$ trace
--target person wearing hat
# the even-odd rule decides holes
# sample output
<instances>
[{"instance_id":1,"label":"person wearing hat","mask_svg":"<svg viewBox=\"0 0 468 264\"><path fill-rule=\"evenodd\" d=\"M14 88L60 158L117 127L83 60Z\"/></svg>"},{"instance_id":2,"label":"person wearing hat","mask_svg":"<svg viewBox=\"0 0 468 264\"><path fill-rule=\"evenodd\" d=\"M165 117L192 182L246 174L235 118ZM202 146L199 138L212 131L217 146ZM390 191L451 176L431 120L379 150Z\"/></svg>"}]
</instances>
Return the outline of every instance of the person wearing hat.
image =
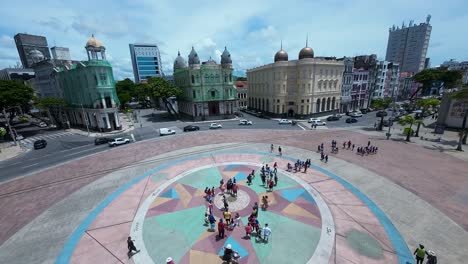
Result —
<instances>
[{"instance_id":1,"label":"person wearing hat","mask_svg":"<svg viewBox=\"0 0 468 264\"><path fill-rule=\"evenodd\" d=\"M233 252L231 244L227 244L225 248L224 249L224 253L222 257L222 259L225 261L229 261L227 262L231 261L233 254Z\"/></svg>"},{"instance_id":2,"label":"person wearing hat","mask_svg":"<svg viewBox=\"0 0 468 264\"><path fill-rule=\"evenodd\" d=\"M169 256L166 260L166 264L174 264L174 262L172 258L170 257Z\"/></svg>"},{"instance_id":3,"label":"person wearing hat","mask_svg":"<svg viewBox=\"0 0 468 264\"><path fill-rule=\"evenodd\" d=\"M419 248L416 249L413 254L416 256L416 260L417 264L423 264L424 258L426 254L426 252L423 245L421 244L420 243Z\"/></svg>"},{"instance_id":4,"label":"person wearing hat","mask_svg":"<svg viewBox=\"0 0 468 264\"><path fill-rule=\"evenodd\" d=\"M437 264L437 258L434 251L430 250L429 250L425 253L427 254L427 258L428 260L426 264Z\"/></svg>"}]
</instances>

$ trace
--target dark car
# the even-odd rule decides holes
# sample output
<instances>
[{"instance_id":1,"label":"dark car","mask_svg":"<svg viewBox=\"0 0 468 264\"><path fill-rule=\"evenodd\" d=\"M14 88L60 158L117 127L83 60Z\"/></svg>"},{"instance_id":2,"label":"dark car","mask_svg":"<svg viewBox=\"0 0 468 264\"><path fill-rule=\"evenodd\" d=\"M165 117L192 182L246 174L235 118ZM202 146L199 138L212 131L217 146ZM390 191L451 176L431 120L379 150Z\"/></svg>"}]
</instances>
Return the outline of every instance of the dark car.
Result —
<instances>
[{"instance_id":1,"label":"dark car","mask_svg":"<svg viewBox=\"0 0 468 264\"><path fill-rule=\"evenodd\" d=\"M366 108L361 108L360 110L362 114L366 114L370 111Z\"/></svg>"},{"instance_id":2,"label":"dark car","mask_svg":"<svg viewBox=\"0 0 468 264\"><path fill-rule=\"evenodd\" d=\"M376 117L384 117L388 115L389 114L385 111L381 110L382 111L379 111L376 113Z\"/></svg>"},{"instance_id":3,"label":"dark car","mask_svg":"<svg viewBox=\"0 0 468 264\"><path fill-rule=\"evenodd\" d=\"M96 145L106 144L112 140L111 138L107 138L103 137L105 138L96 138L94 144L95 142L95 146Z\"/></svg>"},{"instance_id":4,"label":"dark car","mask_svg":"<svg viewBox=\"0 0 468 264\"><path fill-rule=\"evenodd\" d=\"M327 117L327 121L336 121L340 119L340 117L338 116L332 115L334 116L331 116Z\"/></svg>"},{"instance_id":5,"label":"dark car","mask_svg":"<svg viewBox=\"0 0 468 264\"><path fill-rule=\"evenodd\" d=\"M346 123L355 123L359 121L355 118L347 118L346 121Z\"/></svg>"},{"instance_id":6,"label":"dark car","mask_svg":"<svg viewBox=\"0 0 468 264\"><path fill-rule=\"evenodd\" d=\"M184 133L185 132L192 131L196 131L200 129L198 126L190 125L186 126L183 128Z\"/></svg>"},{"instance_id":7,"label":"dark car","mask_svg":"<svg viewBox=\"0 0 468 264\"><path fill-rule=\"evenodd\" d=\"M47 145L47 141L43 139L41 139L34 142L34 149L41 149L46 147Z\"/></svg>"}]
</instances>

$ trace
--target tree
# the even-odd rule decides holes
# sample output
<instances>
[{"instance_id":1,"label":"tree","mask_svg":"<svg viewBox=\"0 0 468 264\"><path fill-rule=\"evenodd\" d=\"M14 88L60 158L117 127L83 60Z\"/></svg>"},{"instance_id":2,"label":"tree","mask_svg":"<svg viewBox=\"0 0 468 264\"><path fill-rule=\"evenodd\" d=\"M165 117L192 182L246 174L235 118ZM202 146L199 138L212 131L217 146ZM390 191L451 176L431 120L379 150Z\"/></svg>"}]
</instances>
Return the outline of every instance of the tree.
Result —
<instances>
[{"instance_id":1,"label":"tree","mask_svg":"<svg viewBox=\"0 0 468 264\"><path fill-rule=\"evenodd\" d=\"M6 134L6 129L2 127L0 127L0 138L3 138Z\"/></svg>"},{"instance_id":2,"label":"tree","mask_svg":"<svg viewBox=\"0 0 468 264\"><path fill-rule=\"evenodd\" d=\"M375 108L380 110L388 108L391 103L392 103L392 99L390 98L378 98L374 100L373 99L371 107ZM381 119L378 128L378 130L382 130L383 128L383 123L384 117L382 114Z\"/></svg>"},{"instance_id":3,"label":"tree","mask_svg":"<svg viewBox=\"0 0 468 264\"><path fill-rule=\"evenodd\" d=\"M412 80L416 82L421 84L422 86L418 87L416 91L411 95L410 100L414 97L422 90L424 94L425 93L431 89L432 85L435 81L440 80L443 74L443 70L437 69L424 69L424 70L416 74L412 77Z\"/></svg>"},{"instance_id":4,"label":"tree","mask_svg":"<svg viewBox=\"0 0 468 264\"><path fill-rule=\"evenodd\" d=\"M65 100L61 98L48 97L44 98L36 99L37 103L37 107L46 111L50 120L52 123L57 124L58 117L61 116L63 109L67 104ZM51 109L54 110L58 110L59 114L59 116L56 115L58 111L51 111Z\"/></svg>"},{"instance_id":5,"label":"tree","mask_svg":"<svg viewBox=\"0 0 468 264\"><path fill-rule=\"evenodd\" d=\"M445 89L451 89L459 87L462 85L462 81L463 75L461 71L455 70L447 70L441 73L440 79L444 84Z\"/></svg>"},{"instance_id":6,"label":"tree","mask_svg":"<svg viewBox=\"0 0 468 264\"><path fill-rule=\"evenodd\" d=\"M135 83L131 80L127 78L125 79L117 82L115 86L116 88L116 92L121 104L120 106L121 108L125 108L126 104L132 100L132 97L136 97L136 87Z\"/></svg>"},{"instance_id":7,"label":"tree","mask_svg":"<svg viewBox=\"0 0 468 264\"><path fill-rule=\"evenodd\" d=\"M408 129L404 129L407 130L406 137L406 141L410 142L410 138L412 133L412 128L413 124L417 124L419 125L423 122L419 120L416 120L413 116L409 115L407 115L405 116L399 120L398 121L399 124L403 126L409 125Z\"/></svg>"},{"instance_id":8,"label":"tree","mask_svg":"<svg viewBox=\"0 0 468 264\"><path fill-rule=\"evenodd\" d=\"M147 81L147 90L151 98L156 99L162 99L169 113L173 115L178 116L178 114L175 110L172 105L168 100L168 98L173 97L178 97L182 95L181 90L165 80L165 79L158 77L153 78L149 78Z\"/></svg>"},{"instance_id":9,"label":"tree","mask_svg":"<svg viewBox=\"0 0 468 264\"><path fill-rule=\"evenodd\" d=\"M24 108L26 106L30 103L34 96L34 91L31 87L27 86L21 82L8 80L0 80L0 111L3 109L10 112L10 120L12 120L16 112L16 107L20 107Z\"/></svg>"},{"instance_id":10,"label":"tree","mask_svg":"<svg viewBox=\"0 0 468 264\"><path fill-rule=\"evenodd\" d=\"M466 128L466 126L468 115L468 87L464 87L464 88L456 92L452 95L452 98L459 100L464 101L464 113L463 117L462 126L459 135L459 141L456 150L461 151L463 151L462 146L462 144L466 144L466 139L468 132Z\"/></svg>"},{"instance_id":11,"label":"tree","mask_svg":"<svg viewBox=\"0 0 468 264\"><path fill-rule=\"evenodd\" d=\"M418 108L422 109L423 113L429 110L429 108L435 109L440 104L440 100L433 98L429 98L425 99L420 99L416 101L416 106L418 106Z\"/></svg>"}]
</instances>

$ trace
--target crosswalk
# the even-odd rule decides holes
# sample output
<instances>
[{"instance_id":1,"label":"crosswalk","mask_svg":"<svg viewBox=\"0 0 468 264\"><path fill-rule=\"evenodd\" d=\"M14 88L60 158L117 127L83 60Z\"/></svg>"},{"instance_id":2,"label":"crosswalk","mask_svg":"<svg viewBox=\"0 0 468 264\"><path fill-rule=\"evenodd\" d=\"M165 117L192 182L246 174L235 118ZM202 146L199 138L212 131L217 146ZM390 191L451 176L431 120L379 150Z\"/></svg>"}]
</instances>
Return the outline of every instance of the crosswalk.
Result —
<instances>
[{"instance_id":1,"label":"crosswalk","mask_svg":"<svg viewBox=\"0 0 468 264\"><path fill-rule=\"evenodd\" d=\"M25 145L29 144L33 144L36 141L41 139L50 140L56 139L61 137L71 135L75 135L71 132L58 132L60 133L46 134L41 134L33 137L29 137L19 141L23 144Z\"/></svg>"}]
</instances>

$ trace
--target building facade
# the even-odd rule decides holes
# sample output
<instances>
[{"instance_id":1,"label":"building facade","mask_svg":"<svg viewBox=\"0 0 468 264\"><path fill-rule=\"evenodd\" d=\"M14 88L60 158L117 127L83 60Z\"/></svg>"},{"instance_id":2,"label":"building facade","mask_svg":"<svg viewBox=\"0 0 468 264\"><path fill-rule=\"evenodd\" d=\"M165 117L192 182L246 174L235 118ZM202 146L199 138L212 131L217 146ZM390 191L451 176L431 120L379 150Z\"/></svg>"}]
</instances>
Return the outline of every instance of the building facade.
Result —
<instances>
[{"instance_id":1,"label":"building facade","mask_svg":"<svg viewBox=\"0 0 468 264\"><path fill-rule=\"evenodd\" d=\"M120 130L121 126L118 114L119 100L116 93L115 86L115 82L111 65L106 59L105 48L93 35L87 42L85 47L88 55L88 61L83 61L70 66L58 67L54 69L54 74L56 82L62 89L64 98L68 105L65 112L60 121L64 123L68 123L72 126L88 127L93 130L102 131Z\"/></svg>"},{"instance_id":2,"label":"building facade","mask_svg":"<svg viewBox=\"0 0 468 264\"><path fill-rule=\"evenodd\" d=\"M41 60L49 59L51 58L50 53L48 46L47 40L45 37L41 36L27 34L23 34L19 33L14 36L14 39L23 68L30 68L34 62L33 58L37 59L38 53L42 54Z\"/></svg>"},{"instance_id":3,"label":"building facade","mask_svg":"<svg viewBox=\"0 0 468 264\"><path fill-rule=\"evenodd\" d=\"M236 87L238 99L238 105L240 109L244 109L248 108L248 82L246 81L236 81L235 85Z\"/></svg>"},{"instance_id":4,"label":"building facade","mask_svg":"<svg viewBox=\"0 0 468 264\"><path fill-rule=\"evenodd\" d=\"M30 69L18 68L6 68L1 70L0 71L0 80L13 80L20 81L24 83L25 83L29 80L35 77L35 75L34 70Z\"/></svg>"},{"instance_id":5,"label":"building facade","mask_svg":"<svg viewBox=\"0 0 468 264\"><path fill-rule=\"evenodd\" d=\"M377 64L374 79L372 91L373 91L372 96L373 99L378 98L392 98L396 97L398 93L399 79L399 66L398 64L386 61L379 61Z\"/></svg>"},{"instance_id":6,"label":"building facade","mask_svg":"<svg viewBox=\"0 0 468 264\"><path fill-rule=\"evenodd\" d=\"M358 69L354 68L352 73L353 77L352 86L350 110L358 110L362 108L368 108L369 97L368 99L370 88L370 77L371 71L370 69L360 68Z\"/></svg>"},{"instance_id":7,"label":"building facade","mask_svg":"<svg viewBox=\"0 0 468 264\"><path fill-rule=\"evenodd\" d=\"M131 58L132 62L133 70L135 81L137 83L152 77L163 77L162 68L160 53L157 44L129 44Z\"/></svg>"},{"instance_id":8,"label":"building facade","mask_svg":"<svg viewBox=\"0 0 468 264\"><path fill-rule=\"evenodd\" d=\"M411 72L401 72L399 75L399 85L398 83L399 88L398 89L397 100L406 100L410 98L417 90L420 85L419 83L414 82L412 78L415 74Z\"/></svg>"},{"instance_id":9,"label":"building facade","mask_svg":"<svg viewBox=\"0 0 468 264\"><path fill-rule=\"evenodd\" d=\"M299 52L298 60L288 60L288 54L282 49L276 53L273 63L254 68L247 71L247 79L249 83L249 107L264 112L270 116L282 117L289 116L297 116L301 117L322 115L338 111L340 107L341 91L341 85L344 68L344 63L333 57L314 57L314 51L306 43L306 47Z\"/></svg>"},{"instance_id":10,"label":"building facade","mask_svg":"<svg viewBox=\"0 0 468 264\"><path fill-rule=\"evenodd\" d=\"M174 64L174 84L181 89L183 93L178 104L180 113L190 116L195 120L199 120L223 117L230 117L238 110L237 101L237 93L234 84L232 62L230 53L225 49L221 56L221 64L217 64L211 57L208 61L201 63L197 53L193 47L188 57L188 67L185 60L181 57L179 52Z\"/></svg>"},{"instance_id":11,"label":"building facade","mask_svg":"<svg viewBox=\"0 0 468 264\"><path fill-rule=\"evenodd\" d=\"M351 93L353 86L353 77L354 59L352 58L345 58L347 57L343 58L344 68L342 80L341 97L340 108L340 112L344 113L351 110Z\"/></svg>"},{"instance_id":12,"label":"building facade","mask_svg":"<svg viewBox=\"0 0 468 264\"><path fill-rule=\"evenodd\" d=\"M52 58L55 60L62 60L64 61L71 60L71 57L69 48L63 47L57 47L55 46L51 48Z\"/></svg>"},{"instance_id":13,"label":"building facade","mask_svg":"<svg viewBox=\"0 0 468 264\"><path fill-rule=\"evenodd\" d=\"M418 25L414 24L411 20L408 26L403 23L401 28L393 26L393 27L389 29L389 35L385 60L399 64L402 72L412 72L416 73L424 69L426 62L426 55L429 43L432 27L429 22L431 17L432 16L428 15L425 23L421 23Z\"/></svg>"}]
</instances>

